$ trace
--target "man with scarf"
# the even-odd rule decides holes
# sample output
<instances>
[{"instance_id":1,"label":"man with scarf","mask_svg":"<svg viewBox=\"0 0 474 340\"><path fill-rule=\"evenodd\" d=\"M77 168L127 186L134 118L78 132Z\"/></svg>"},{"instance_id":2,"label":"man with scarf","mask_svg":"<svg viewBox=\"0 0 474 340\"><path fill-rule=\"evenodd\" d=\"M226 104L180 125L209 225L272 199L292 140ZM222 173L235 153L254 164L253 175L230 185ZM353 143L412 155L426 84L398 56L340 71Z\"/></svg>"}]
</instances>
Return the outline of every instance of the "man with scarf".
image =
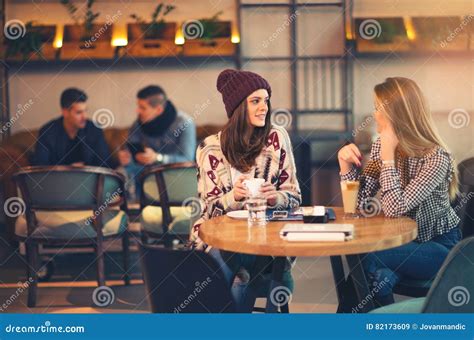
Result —
<instances>
[{"instance_id":1,"label":"man with scarf","mask_svg":"<svg viewBox=\"0 0 474 340\"><path fill-rule=\"evenodd\" d=\"M129 178L134 178L136 183L143 168L147 166L159 164L167 164L194 160L196 145L196 129L193 119L183 112L177 111L173 103L169 100L161 87L151 85L140 90L137 94L137 108L138 118L130 128L126 148L119 151L118 156L120 164L124 168ZM134 193L129 192L130 196L134 197Z\"/></svg>"}]
</instances>

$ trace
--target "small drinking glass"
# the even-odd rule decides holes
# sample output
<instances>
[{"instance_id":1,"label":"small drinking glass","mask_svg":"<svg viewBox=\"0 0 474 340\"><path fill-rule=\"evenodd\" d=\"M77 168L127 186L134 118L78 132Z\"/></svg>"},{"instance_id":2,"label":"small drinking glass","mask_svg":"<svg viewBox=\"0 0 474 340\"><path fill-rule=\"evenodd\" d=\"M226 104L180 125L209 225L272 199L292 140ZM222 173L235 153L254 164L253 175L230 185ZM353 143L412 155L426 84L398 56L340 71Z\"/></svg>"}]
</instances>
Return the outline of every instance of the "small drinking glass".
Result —
<instances>
[{"instance_id":1,"label":"small drinking glass","mask_svg":"<svg viewBox=\"0 0 474 340\"><path fill-rule=\"evenodd\" d=\"M266 215L267 203L265 198L261 197L250 197L246 200L246 204L248 212L248 227L263 227L267 225Z\"/></svg>"}]
</instances>

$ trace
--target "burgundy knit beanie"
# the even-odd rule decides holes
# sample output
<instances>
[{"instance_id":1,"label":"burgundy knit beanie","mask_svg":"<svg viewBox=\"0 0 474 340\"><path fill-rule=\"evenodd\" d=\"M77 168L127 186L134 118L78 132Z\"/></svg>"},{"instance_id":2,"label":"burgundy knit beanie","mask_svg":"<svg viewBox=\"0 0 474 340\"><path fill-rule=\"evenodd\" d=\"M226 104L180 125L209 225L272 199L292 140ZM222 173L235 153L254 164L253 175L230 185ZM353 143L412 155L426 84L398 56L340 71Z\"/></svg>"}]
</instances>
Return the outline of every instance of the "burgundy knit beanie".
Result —
<instances>
[{"instance_id":1,"label":"burgundy knit beanie","mask_svg":"<svg viewBox=\"0 0 474 340\"><path fill-rule=\"evenodd\" d=\"M255 91L261 89L267 89L270 98L271 95L271 88L268 82L261 76L255 73L247 71L241 71L229 69L226 69L219 74L217 81L217 89L222 95L228 117L230 118L235 110L245 98Z\"/></svg>"}]
</instances>

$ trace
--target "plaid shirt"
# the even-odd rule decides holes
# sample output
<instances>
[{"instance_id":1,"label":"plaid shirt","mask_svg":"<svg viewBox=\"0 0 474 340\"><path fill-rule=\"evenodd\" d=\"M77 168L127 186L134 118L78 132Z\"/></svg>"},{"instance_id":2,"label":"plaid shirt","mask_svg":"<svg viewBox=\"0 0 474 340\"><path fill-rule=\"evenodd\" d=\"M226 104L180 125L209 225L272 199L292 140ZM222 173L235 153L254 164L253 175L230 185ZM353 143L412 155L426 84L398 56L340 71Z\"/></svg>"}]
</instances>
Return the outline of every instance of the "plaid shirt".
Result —
<instances>
[{"instance_id":1,"label":"plaid shirt","mask_svg":"<svg viewBox=\"0 0 474 340\"><path fill-rule=\"evenodd\" d=\"M449 185L455 171L451 155L439 145L422 157L403 157L397 153L395 166L388 165L382 166L380 155L381 143L379 138L373 143L369 162L361 174L354 166L347 174L340 175L342 180L360 180L360 186L358 200L358 206L361 211L366 211L375 205L379 205L386 217L392 217L406 216L416 220L418 227L418 235L416 240L420 242L426 242L439 235L445 234L458 225L460 220L451 206L449 196ZM381 200L379 201L373 198L380 190Z\"/></svg>"}]
</instances>

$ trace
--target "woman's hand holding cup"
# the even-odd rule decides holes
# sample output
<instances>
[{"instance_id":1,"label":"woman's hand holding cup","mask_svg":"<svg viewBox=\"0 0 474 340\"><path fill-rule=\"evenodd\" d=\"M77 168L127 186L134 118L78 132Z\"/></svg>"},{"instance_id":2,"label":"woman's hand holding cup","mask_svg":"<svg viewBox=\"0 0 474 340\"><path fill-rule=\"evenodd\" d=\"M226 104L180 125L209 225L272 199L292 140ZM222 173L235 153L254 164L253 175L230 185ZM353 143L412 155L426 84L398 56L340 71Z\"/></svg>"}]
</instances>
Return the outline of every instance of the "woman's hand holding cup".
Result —
<instances>
[{"instance_id":1,"label":"woman's hand holding cup","mask_svg":"<svg viewBox=\"0 0 474 340\"><path fill-rule=\"evenodd\" d=\"M260 188L260 192L261 192L263 197L267 199L267 204L270 206L275 206L277 198L277 190L275 186L270 182L266 182L262 184Z\"/></svg>"},{"instance_id":2,"label":"woman's hand holding cup","mask_svg":"<svg viewBox=\"0 0 474 340\"><path fill-rule=\"evenodd\" d=\"M249 179L249 176L245 175L241 175L237 180L235 184L233 189L235 202L236 201L241 201L245 199L248 195L247 193L248 189L247 188L244 184L243 182L248 179Z\"/></svg>"}]
</instances>

